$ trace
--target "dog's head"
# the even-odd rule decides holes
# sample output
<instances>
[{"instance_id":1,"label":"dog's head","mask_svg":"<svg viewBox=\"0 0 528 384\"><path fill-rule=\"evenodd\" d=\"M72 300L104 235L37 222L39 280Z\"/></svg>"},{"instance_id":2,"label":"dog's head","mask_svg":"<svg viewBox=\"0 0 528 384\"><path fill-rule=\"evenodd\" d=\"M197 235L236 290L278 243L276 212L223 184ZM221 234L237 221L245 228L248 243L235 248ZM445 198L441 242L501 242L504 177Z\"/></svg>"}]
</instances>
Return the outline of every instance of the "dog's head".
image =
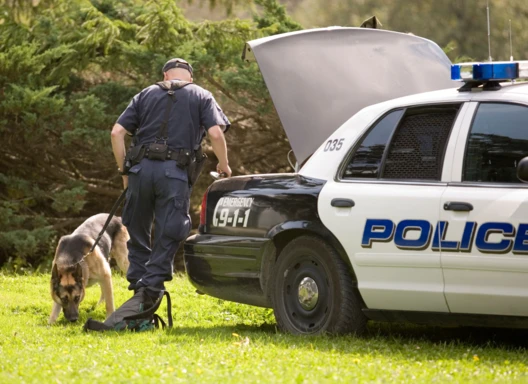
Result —
<instances>
[{"instance_id":1,"label":"dog's head","mask_svg":"<svg viewBox=\"0 0 528 384\"><path fill-rule=\"evenodd\" d=\"M87 253L90 247L89 239L84 238L84 236L78 236L74 237L66 236L60 239L55 258L55 262L52 269L51 284L51 295L54 301L62 306L65 317L71 322L77 321L79 314L79 304L84 299L85 289L83 275L82 256Z\"/></svg>"},{"instance_id":2,"label":"dog's head","mask_svg":"<svg viewBox=\"0 0 528 384\"><path fill-rule=\"evenodd\" d=\"M79 314L79 303L83 300L85 292L83 283L82 270L82 266L78 264L64 268L60 268L55 264L52 269L51 288L52 296L53 300L62 306L65 317L71 322L77 321Z\"/></svg>"}]
</instances>

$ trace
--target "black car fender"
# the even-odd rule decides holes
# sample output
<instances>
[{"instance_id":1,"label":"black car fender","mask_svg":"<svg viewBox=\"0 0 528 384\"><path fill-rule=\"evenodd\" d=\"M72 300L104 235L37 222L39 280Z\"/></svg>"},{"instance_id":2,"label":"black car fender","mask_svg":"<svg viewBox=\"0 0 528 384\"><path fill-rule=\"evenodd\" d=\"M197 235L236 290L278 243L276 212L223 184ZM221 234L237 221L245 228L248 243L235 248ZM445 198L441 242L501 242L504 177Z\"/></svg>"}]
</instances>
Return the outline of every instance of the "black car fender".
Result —
<instances>
[{"instance_id":1,"label":"black car fender","mask_svg":"<svg viewBox=\"0 0 528 384\"><path fill-rule=\"evenodd\" d=\"M251 177L242 176L217 181L210 188L205 198L206 204L205 224L200 227L200 232L197 238L189 238L186 243L186 267L190 274L191 280L200 291L220 298L262 306L271 306L270 289L273 285L273 269L285 246L294 239L304 235L318 237L334 248L349 269L354 286L357 287L357 279L349 258L341 243L320 220L318 210L318 196L327 181L294 174L271 174Z\"/></svg>"},{"instance_id":2,"label":"black car fender","mask_svg":"<svg viewBox=\"0 0 528 384\"><path fill-rule=\"evenodd\" d=\"M344 248L339 241L320 221L295 220L293 221L287 221L271 228L267 235L272 241L268 242L262 251L261 266L261 279L260 277L261 288L268 298L270 297L270 280L272 276L273 267L280 256L281 252L287 244L297 237L308 235L320 238L336 250L339 255L349 268L358 297L360 297L358 286L357 278L349 258ZM364 302L363 307L365 308Z\"/></svg>"}]
</instances>

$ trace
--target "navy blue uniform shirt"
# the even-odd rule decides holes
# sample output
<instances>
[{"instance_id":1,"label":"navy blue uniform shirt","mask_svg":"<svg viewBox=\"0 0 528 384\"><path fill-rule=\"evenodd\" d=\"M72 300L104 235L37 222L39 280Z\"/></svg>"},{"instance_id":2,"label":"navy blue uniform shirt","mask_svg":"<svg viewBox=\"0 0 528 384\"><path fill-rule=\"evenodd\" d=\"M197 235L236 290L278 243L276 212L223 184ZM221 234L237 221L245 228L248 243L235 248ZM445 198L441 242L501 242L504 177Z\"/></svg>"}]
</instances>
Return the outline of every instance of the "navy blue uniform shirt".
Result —
<instances>
[{"instance_id":1,"label":"navy blue uniform shirt","mask_svg":"<svg viewBox=\"0 0 528 384\"><path fill-rule=\"evenodd\" d=\"M168 139L167 144L174 149L183 148L192 149L198 146L206 130L216 125L223 127L227 130L231 124L218 105L210 92L195 84L192 83L175 91L176 102L172 103L170 115L167 128L168 132ZM128 106L116 122L121 125L130 133L136 136L136 144L141 145L154 142L159 133L161 125L165 117L168 96L167 91L155 84L144 89L134 97Z\"/></svg>"}]
</instances>

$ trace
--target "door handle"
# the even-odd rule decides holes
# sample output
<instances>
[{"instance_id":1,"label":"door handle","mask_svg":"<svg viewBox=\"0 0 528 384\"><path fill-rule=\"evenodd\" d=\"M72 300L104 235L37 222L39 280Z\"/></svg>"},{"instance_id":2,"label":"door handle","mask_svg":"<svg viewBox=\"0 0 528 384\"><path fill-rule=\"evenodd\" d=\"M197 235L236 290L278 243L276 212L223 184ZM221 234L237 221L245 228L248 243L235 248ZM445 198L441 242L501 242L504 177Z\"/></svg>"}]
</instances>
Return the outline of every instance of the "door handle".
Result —
<instances>
[{"instance_id":1,"label":"door handle","mask_svg":"<svg viewBox=\"0 0 528 384\"><path fill-rule=\"evenodd\" d=\"M472 204L464 202L445 202L443 207L445 211L449 210L458 212L462 212L466 211L466 212L474 210Z\"/></svg>"},{"instance_id":2,"label":"door handle","mask_svg":"<svg viewBox=\"0 0 528 384\"><path fill-rule=\"evenodd\" d=\"M340 198L335 198L331 200L331 206L341 208L350 208L355 206L355 205L354 201L350 199Z\"/></svg>"}]
</instances>

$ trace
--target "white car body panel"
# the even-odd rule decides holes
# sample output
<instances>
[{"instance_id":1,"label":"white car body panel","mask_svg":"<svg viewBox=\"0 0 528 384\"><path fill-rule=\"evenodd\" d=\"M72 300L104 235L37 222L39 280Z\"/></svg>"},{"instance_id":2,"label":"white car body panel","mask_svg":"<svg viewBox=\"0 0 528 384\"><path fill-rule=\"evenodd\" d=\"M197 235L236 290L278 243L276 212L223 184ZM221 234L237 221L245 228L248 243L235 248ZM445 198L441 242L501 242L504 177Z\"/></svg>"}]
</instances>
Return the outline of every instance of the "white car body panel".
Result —
<instances>
[{"instance_id":1,"label":"white car body panel","mask_svg":"<svg viewBox=\"0 0 528 384\"><path fill-rule=\"evenodd\" d=\"M475 111L478 104L479 103L465 102L462 106L456 121L452 129L450 138L446 150L441 180L445 182L453 181L452 177L454 170L457 166L461 166L462 163L458 163L454 160L458 158L459 154L456 149L460 150L459 144L461 135L467 139L467 128L471 123ZM457 172L461 172L461 168L457 168Z\"/></svg>"},{"instance_id":2,"label":"white car body panel","mask_svg":"<svg viewBox=\"0 0 528 384\"><path fill-rule=\"evenodd\" d=\"M360 292L368 308L448 312L443 292L444 284L439 253L430 251L416 252L412 253L398 249L393 242L377 244L374 250L365 249L360 246L366 218L389 218L395 222L408 218L410 211L414 212L413 218L419 219L438 220L440 212L439 206L441 196L447 186L441 183L434 185L415 185L411 184L389 185L383 183L337 182L330 180L323 188L318 201L318 210L322 221L340 241L347 252L356 275ZM352 199L356 205L352 208L335 208L330 205L331 200L335 197Z\"/></svg>"},{"instance_id":3,"label":"white car body panel","mask_svg":"<svg viewBox=\"0 0 528 384\"><path fill-rule=\"evenodd\" d=\"M456 186L448 183L460 182L467 138L479 101L489 101L528 104L528 86L506 86L500 91L475 93L446 90L400 98L365 108L346 122L322 144L301 170L300 174L327 180L318 200L318 211L323 223L339 240L347 252L357 278L359 291L369 309L443 312L521 316L528 316L528 255L483 254L474 248L470 254L449 252L444 250L433 252L431 248L413 252L398 249L393 242L377 243L375 249L366 249L360 245L367 218L388 218L396 223L405 219L423 219L435 224L439 220L449 221L448 239L459 239L467 220L479 223L495 221L511 223L515 228L521 221L528 222L528 185L520 184L505 188ZM367 179L338 180L338 169L350 150L372 124L389 111L400 107L463 102L451 132L446 149L441 181L436 183L399 182ZM442 209L444 203L451 201L468 201L476 208L471 212L455 212ZM334 208L330 203L333 198L350 198L356 203L352 208ZM325 151L326 142L343 139L343 151ZM489 242L496 242L503 238L501 234L493 233L489 237Z\"/></svg>"},{"instance_id":4,"label":"white car body panel","mask_svg":"<svg viewBox=\"0 0 528 384\"><path fill-rule=\"evenodd\" d=\"M514 255L511 251L506 254L484 254L473 247L470 253L442 251L441 255L445 281L445 293L451 312L458 313L465 313L528 316L528 255ZM450 222L446 239L455 241L461 238L466 221L479 223L488 222L502 222L511 223L516 229L520 222L528 222L528 188L493 188L449 186L442 197L442 204L447 201L462 201L471 203L475 209L470 212L441 211L441 219ZM497 242L505 237L501 234L496 233L489 236L489 242Z\"/></svg>"}]
</instances>

